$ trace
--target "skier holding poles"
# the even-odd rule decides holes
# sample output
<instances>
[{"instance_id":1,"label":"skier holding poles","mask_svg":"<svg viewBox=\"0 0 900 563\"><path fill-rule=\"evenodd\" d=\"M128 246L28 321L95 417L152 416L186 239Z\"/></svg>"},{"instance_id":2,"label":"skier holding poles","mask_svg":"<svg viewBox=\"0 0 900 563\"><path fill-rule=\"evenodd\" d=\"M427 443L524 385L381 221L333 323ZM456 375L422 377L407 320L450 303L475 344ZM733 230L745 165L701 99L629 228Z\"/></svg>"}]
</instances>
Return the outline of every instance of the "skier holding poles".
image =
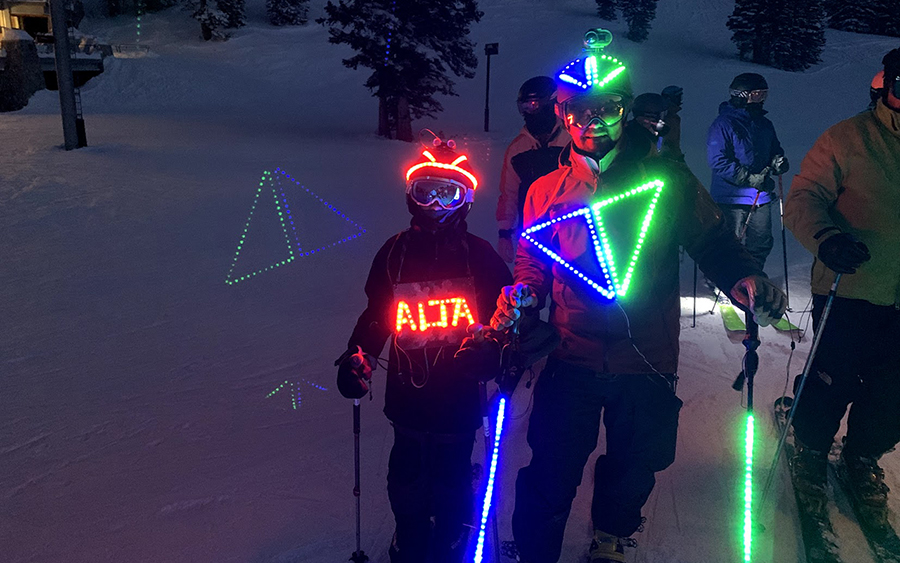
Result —
<instances>
[{"instance_id":1,"label":"skier holding poles","mask_svg":"<svg viewBox=\"0 0 900 563\"><path fill-rule=\"evenodd\" d=\"M900 559L900 543L888 522L887 489L878 459L900 442L900 262L900 219L900 48L884 56L883 90L874 108L838 123L823 133L806 156L785 200L785 222L796 238L816 257L812 270L813 316L821 342L792 421L798 449L791 465L795 486L826 504L827 455L849 404L849 419L837 469L862 527L876 553L884 547ZM836 274L844 277L836 291L827 327L819 325Z\"/></svg>"},{"instance_id":2,"label":"skier holding poles","mask_svg":"<svg viewBox=\"0 0 900 563\"><path fill-rule=\"evenodd\" d=\"M705 272L766 325L783 315L784 297L737 242L708 193L682 163L654 156L645 130L623 124L633 97L627 65L602 51L613 39L607 30L590 30L585 36L585 52L557 73L557 110L573 140L561 153L559 169L537 180L529 189L524 208L524 230L518 244L513 285L502 288L491 324L497 331L536 314L550 298L550 324L560 332L561 342L552 353L535 387L528 437L533 459L518 473L513 531L520 561L552 563L559 559L567 518L587 461L597 443L601 418L606 428L607 450L596 462L592 515L594 535L590 548L592 563L623 563L625 547L635 543L630 537L642 524L641 510L653 488L656 474L674 462L680 400L675 396L679 327L679 245L683 246Z\"/></svg>"},{"instance_id":3,"label":"skier holding poles","mask_svg":"<svg viewBox=\"0 0 900 563\"><path fill-rule=\"evenodd\" d=\"M482 384L500 373L501 349L498 342L484 332L481 322L489 320L497 291L512 280L507 266L489 243L467 232L466 218L478 184L466 156L455 151L455 143L435 138L406 173L406 204L412 216L410 228L390 238L376 254L365 287L368 303L349 340L347 352L339 359L338 386L343 396L357 400L369 393L371 375L386 341L390 338L385 389L385 414L394 426L394 441L388 468L387 491L397 527L389 551L392 563L420 563L430 557L441 563L459 563L466 554L469 521L473 511L471 458L477 429L482 425ZM359 546L353 560L361 562Z\"/></svg>"}]
</instances>

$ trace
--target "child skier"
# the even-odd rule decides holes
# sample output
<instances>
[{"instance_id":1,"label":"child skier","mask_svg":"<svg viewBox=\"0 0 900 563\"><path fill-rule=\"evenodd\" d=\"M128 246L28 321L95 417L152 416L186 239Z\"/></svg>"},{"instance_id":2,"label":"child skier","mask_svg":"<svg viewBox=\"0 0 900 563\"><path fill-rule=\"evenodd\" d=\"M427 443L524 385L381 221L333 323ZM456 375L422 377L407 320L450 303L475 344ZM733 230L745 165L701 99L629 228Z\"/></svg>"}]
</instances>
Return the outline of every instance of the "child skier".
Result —
<instances>
[{"instance_id":1,"label":"child skier","mask_svg":"<svg viewBox=\"0 0 900 563\"><path fill-rule=\"evenodd\" d=\"M480 383L496 377L500 367L500 345L478 329L491 318L496 294L512 280L507 266L488 242L467 232L466 217L471 207L477 183L465 156L457 154L454 142L435 139L433 148L423 151L420 159L406 173L406 202L412 216L411 227L390 238L376 254L365 287L369 303L356 324L338 374L338 389L347 398L360 398L368 392L371 375L386 341L390 335L384 411L393 424L395 437L389 461L388 494L397 527L389 551L392 563L433 561L443 563L457 563L463 559L468 531L464 525L472 512L472 456L475 434L482 422Z\"/></svg>"}]
</instances>

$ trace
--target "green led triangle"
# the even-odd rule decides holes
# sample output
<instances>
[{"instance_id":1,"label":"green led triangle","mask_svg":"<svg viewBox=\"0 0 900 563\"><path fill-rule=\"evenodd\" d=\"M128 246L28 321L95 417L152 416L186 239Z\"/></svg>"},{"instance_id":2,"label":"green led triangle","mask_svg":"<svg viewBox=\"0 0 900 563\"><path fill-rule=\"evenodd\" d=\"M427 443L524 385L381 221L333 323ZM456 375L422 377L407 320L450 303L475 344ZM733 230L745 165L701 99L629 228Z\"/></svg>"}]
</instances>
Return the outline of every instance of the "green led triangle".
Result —
<instances>
[{"instance_id":1,"label":"green led triangle","mask_svg":"<svg viewBox=\"0 0 900 563\"><path fill-rule=\"evenodd\" d=\"M654 180L643 185L618 195L609 198L594 204L591 207L596 235L594 246L598 259L611 278L617 295L625 296L629 287L648 231L653 219L655 208L664 185L661 180ZM626 198L632 198L642 196L649 198L647 210L639 227L637 240L628 258L627 266L621 271L617 266L617 261L607 233L603 218L603 209Z\"/></svg>"}]
</instances>

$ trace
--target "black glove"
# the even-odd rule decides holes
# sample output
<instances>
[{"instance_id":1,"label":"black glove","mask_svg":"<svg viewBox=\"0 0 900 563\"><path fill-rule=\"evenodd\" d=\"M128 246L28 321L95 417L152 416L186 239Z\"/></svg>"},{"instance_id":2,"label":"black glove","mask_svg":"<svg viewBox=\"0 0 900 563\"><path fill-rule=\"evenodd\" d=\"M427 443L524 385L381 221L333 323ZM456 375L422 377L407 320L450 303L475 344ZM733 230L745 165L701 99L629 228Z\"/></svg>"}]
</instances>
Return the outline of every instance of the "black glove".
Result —
<instances>
[{"instance_id":1,"label":"black glove","mask_svg":"<svg viewBox=\"0 0 900 563\"><path fill-rule=\"evenodd\" d=\"M461 376L482 381L488 381L499 375L501 354L499 341L485 334L483 325L477 324L468 328L471 335L465 338L460 347L454 355L455 367Z\"/></svg>"},{"instance_id":2,"label":"black glove","mask_svg":"<svg viewBox=\"0 0 900 563\"><path fill-rule=\"evenodd\" d=\"M785 294L765 276L751 275L739 280L732 289L730 293L733 300L742 309L751 313L759 326L767 326L774 323L783 316L787 304Z\"/></svg>"},{"instance_id":3,"label":"black glove","mask_svg":"<svg viewBox=\"0 0 900 563\"><path fill-rule=\"evenodd\" d=\"M770 168L773 174L778 175L782 175L789 170L789 163L787 159L784 155L775 155L770 164Z\"/></svg>"},{"instance_id":4,"label":"black glove","mask_svg":"<svg viewBox=\"0 0 900 563\"><path fill-rule=\"evenodd\" d=\"M749 174L747 181L750 186L758 190L762 190L769 173L769 168L767 167L757 174Z\"/></svg>"},{"instance_id":5,"label":"black glove","mask_svg":"<svg viewBox=\"0 0 900 563\"><path fill-rule=\"evenodd\" d=\"M345 358L339 364L337 383L339 391L344 398L355 399L359 399L365 396L369 391L369 384L372 374L372 365L369 359L363 353L361 348L357 347L356 353L350 350L341 358Z\"/></svg>"},{"instance_id":6,"label":"black glove","mask_svg":"<svg viewBox=\"0 0 900 563\"><path fill-rule=\"evenodd\" d=\"M868 247L850 233L839 233L828 238L819 245L817 257L824 265L836 273L847 274L854 274L861 264L871 259Z\"/></svg>"}]
</instances>

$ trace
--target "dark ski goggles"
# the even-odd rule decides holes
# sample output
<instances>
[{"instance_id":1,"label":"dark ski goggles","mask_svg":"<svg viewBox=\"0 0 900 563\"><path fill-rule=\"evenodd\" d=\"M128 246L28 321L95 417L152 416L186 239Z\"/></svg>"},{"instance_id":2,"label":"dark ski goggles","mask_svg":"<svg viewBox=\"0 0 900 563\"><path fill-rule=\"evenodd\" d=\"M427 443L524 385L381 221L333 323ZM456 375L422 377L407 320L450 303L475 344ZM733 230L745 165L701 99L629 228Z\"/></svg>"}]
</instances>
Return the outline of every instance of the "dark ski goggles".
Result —
<instances>
[{"instance_id":1,"label":"dark ski goggles","mask_svg":"<svg viewBox=\"0 0 900 563\"><path fill-rule=\"evenodd\" d=\"M625 108L621 97L576 97L564 103L562 110L562 116L566 123L582 129L586 128L596 121L605 126L611 126L620 122L625 114Z\"/></svg>"},{"instance_id":2,"label":"dark ski goggles","mask_svg":"<svg viewBox=\"0 0 900 563\"><path fill-rule=\"evenodd\" d=\"M768 89L748 90L739 91L737 90L730 91L731 95L737 97L745 99L748 104L758 103L762 103L766 101L768 93Z\"/></svg>"},{"instance_id":3,"label":"dark ski goggles","mask_svg":"<svg viewBox=\"0 0 900 563\"><path fill-rule=\"evenodd\" d=\"M471 191L463 184L454 180L445 178L422 178L411 181L407 187L407 192L416 203L424 208L436 203L444 209L451 210L458 209L465 203L472 201Z\"/></svg>"},{"instance_id":4,"label":"dark ski goggles","mask_svg":"<svg viewBox=\"0 0 900 563\"><path fill-rule=\"evenodd\" d=\"M524 115L529 114L535 114L554 104L552 97L541 97L530 95L524 98L517 100L518 107L520 114Z\"/></svg>"}]
</instances>

